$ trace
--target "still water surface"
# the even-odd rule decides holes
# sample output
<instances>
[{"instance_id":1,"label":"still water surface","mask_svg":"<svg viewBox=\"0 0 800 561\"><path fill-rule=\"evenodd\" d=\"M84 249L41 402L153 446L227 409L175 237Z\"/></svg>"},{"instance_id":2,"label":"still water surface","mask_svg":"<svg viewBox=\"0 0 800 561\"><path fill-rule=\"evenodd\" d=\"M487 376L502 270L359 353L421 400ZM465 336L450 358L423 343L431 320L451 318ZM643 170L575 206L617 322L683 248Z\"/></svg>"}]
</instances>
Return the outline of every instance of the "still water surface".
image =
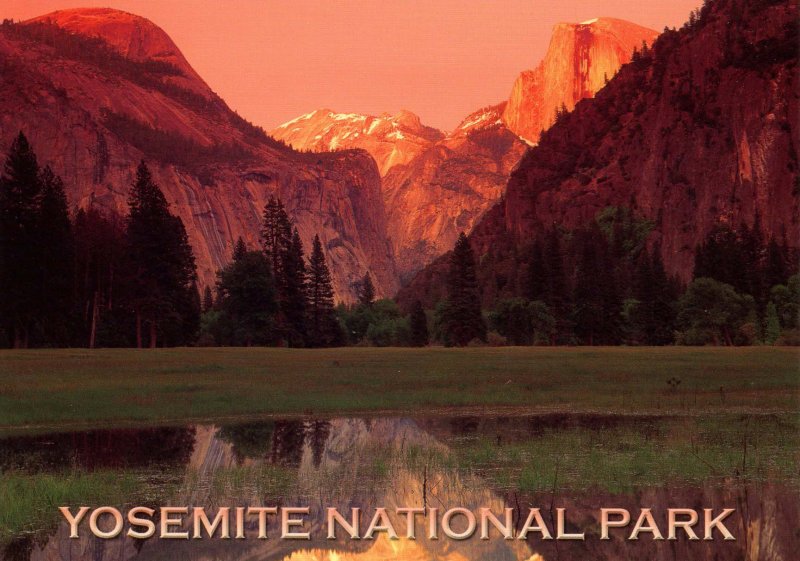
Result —
<instances>
[{"instance_id":1,"label":"still water surface","mask_svg":"<svg viewBox=\"0 0 800 561\"><path fill-rule=\"evenodd\" d=\"M469 561L612 560L688 560L792 559L800 542L800 523L796 443L791 436L796 427L791 419L769 416L724 424L684 418L555 414L525 417L480 417L287 419L222 426L209 425L90 431L0 439L0 468L4 478L23 477L38 482L52 476L109 474L129 483L133 496L116 497L112 483L107 502L102 496L69 505L162 506L204 506L211 513L223 506L309 506L311 541L257 540L256 520L248 521L246 540L171 540L97 539L84 526L80 539L69 539L68 527L45 497L30 514L31 522L3 541L5 561L239 560L332 561ZM566 508L566 532L586 532L586 541L546 541L534 533L526 540L505 540L495 531L489 540L427 539L424 522L420 522L416 539L388 539L384 533L371 540L326 539L324 511L330 506L347 515L356 506L365 513L362 528L368 524L375 507L440 509L464 507L477 513L482 506L500 515L507 506L514 509L513 524L518 531L531 507L541 508L546 524L553 530L557 508ZM635 518L641 507L651 507L658 520L665 521L667 507L737 509L730 525L737 541L655 542L647 534L633 543L621 530L609 541L598 540L599 507L628 508ZM401 537L408 531L403 516L392 518ZM744 425L746 446L737 446Z\"/></svg>"}]
</instances>

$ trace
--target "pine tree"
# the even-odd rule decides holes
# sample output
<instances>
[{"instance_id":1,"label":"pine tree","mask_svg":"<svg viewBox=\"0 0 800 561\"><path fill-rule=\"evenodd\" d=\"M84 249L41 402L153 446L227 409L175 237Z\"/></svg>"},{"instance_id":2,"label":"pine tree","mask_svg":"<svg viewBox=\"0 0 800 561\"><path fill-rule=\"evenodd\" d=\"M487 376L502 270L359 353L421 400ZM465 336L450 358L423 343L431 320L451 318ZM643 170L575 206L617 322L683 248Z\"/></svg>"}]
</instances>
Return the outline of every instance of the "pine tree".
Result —
<instances>
[{"instance_id":1,"label":"pine tree","mask_svg":"<svg viewBox=\"0 0 800 561\"><path fill-rule=\"evenodd\" d=\"M80 209L76 214L73 227L75 243L75 280L76 308L78 312L78 321L83 325L82 333L74 342L93 348L98 345L109 346L129 346L133 344L132 331L128 326L129 312L131 280L129 273L131 268L127 243L124 219L114 213L104 214L91 206L86 209Z\"/></svg>"},{"instance_id":2,"label":"pine tree","mask_svg":"<svg viewBox=\"0 0 800 561\"><path fill-rule=\"evenodd\" d=\"M191 298L192 287L196 277L195 262L185 229L180 218L171 214L167 202L145 163L141 162L137 170L136 179L129 197L128 244L133 271L133 288L132 301L136 323L136 337L137 347L143 347L143 324L149 325L149 345L154 348L157 344L159 325L169 321L181 321L178 303Z\"/></svg>"},{"instance_id":3,"label":"pine tree","mask_svg":"<svg viewBox=\"0 0 800 561\"><path fill-rule=\"evenodd\" d=\"M237 261L244 257L248 250L246 245L244 241L241 237L238 237L233 249L232 258L235 261Z\"/></svg>"},{"instance_id":4,"label":"pine tree","mask_svg":"<svg viewBox=\"0 0 800 561\"><path fill-rule=\"evenodd\" d=\"M771 238L766 248L765 269L764 273L765 277L764 285L769 288L785 283L790 275L788 249L785 244L780 244L773 238Z\"/></svg>"},{"instance_id":5,"label":"pine tree","mask_svg":"<svg viewBox=\"0 0 800 561\"><path fill-rule=\"evenodd\" d=\"M206 286L204 290L202 304L202 312L204 313L213 310L214 306L214 299L212 290L210 286Z\"/></svg>"},{"instance_id":6,"label":"pine tree","mask_svg":"<svg viewBox=\"0 0 800 561\"><path fill-rule=\"evenodd\" d=\"M312 251L309 262L307 291L308 297L308 342L310 346L319 347L332 346L339 343L342 338L334 307L332 282L330 273L328 269L319 236L317 234L313 241Z\"/></svg>"},{"instance_id":7,"label":"pine tree","mask_svg":"<svg viewBox=\"0 0 800 561\"><path fill-rule=\"evenodd\" d=\"M753 226L750 228L743 224L739 235L739 241L744 260L744 268L738 272L742 275L742 285L733 284L739 291L754 297L760 315L764 312L770 286L765 286L765 275L766 249L761 224L760 214L756 213Z\"/></svg>"},{"instance_id":8,"label":"pine tree","mask_svg":"<svg viewBox=\"0 0 800 561\"><path fill-rule=\"evenodd\" d=\"M272 266L279 306L279 312L277 318L277 328L285 342L292 346L303 346L305 334L304 313L302 302L305 278L305 270L302 244L290 220L280 199L271 196L264 211L262 238L264 252Z\"/></svg>"},{"instance_id":9,"label":"pine tree","mask_svg":"<svg viewBox=\"0 0 800 561\"><path fill-rule=\"evenodd\" d=\"M362 280L359 292L359 300L362 305L371 307L375 300L375 289L369 272L366 272Z\"/></svg>"},{"instance_id":10,"label":"pine tree","mask_svg":"<svg viewBox=\"0 0 800 561\"><path fill-rule=\"evenodd\" d=\"M527 298L531 301L544 300L547 290L546 275L543 249L541 241L537 239L532 246L530 260L528 266Z\"/></svg>"},{"instance_id":11,"label":"pine tree","mask_svg":"<svg viewBox=\"0 0 800 561\"><path fill-rule=\"evenodd\" d=\"M646 251L642 252L638 259L633 277L633 295L637 302L636 306L631 318L634 324L636 342L648 345L667 345L673 341L675 324L677 291L674 284L665 271L658 246L653 251L652 255Z\"/></svg>"},{"instance_id":12,"label":"pine tree","mask_svg":"<svg viewBox=\"0 0 800 561\"><path fill-rule=\"evenodd\" d=\"M655 345L667 345L673 342L679 290L677 281L669 277L664 267L660 247L656 245L650 258L651 265L652 293L651 306L652 310L651 323L648 329L648 344Z\"/></svg>"},{"instance_id":13,"label":"pine tree","mask_svg":"<svg viewBox=\"0 0 800 561\"><path fill-rule=\"evenodd\" d=\"M543 254L544 282L544 295L542 299L552 313L555 320L551 343L555 345L560 342L568 341L572 326L570 319L571 308L569 294L569 289L564 269L563 256L561 246L560 234L556 229L552 229L547 235L544 243Z\"/></svg>"},{"instance_id":14,"label":"pine tree","mask_svg":"<svg viewBox=\"0 0 800 561\"><path fill-rule=\"evenodd\" d=\"M574 308L575 328L576 336L581 337L584 344L593 345L598 341L602 340L605 320L604 313L603 288L599 258L594 242L596 238L592 238L590 233L584 232L580 240L580 255L576 270L576 277L574 295Z\"/></svg>"},{"instance_id":15,"label":"pine tree","mask_svg":"<svg viewBox=\"0 0 800 561\"><path fill-rule=\"evenodd\" d=\"M429 335L427 317L423 306L420 300L416 300L412 309L409 320L411 333L411 345L415 347L422 347L428 345L429 341Z\"/></svg>"},{"instance_id":16,"label":"pine tree","mask_svg":"<svg viewBox=\"0 0 800 561\"><path fill-rule=\"evenodd\" d=\"M295 347L301 347L305 345L307 334L306 324L307 292L307 277L303 245L298 231L295 227L292 234L291 244L283 259L283 271L284 275L283 292L283 314L287 327L286 339L289 345Z\"/></svg>"},{"instance_id":17,"label":"pine tree","mask_svg":"<svg viewBox=\"0 0 800 561\"><path fill-rule=\"evenodd\" d=\"M277 308L273 278L269 261L261 251L246 251L218 273L217 291L218 295L217 307L222 315L224 343L241 346L266 345L275 342L275 315Z\"/></svg>"},{"instance_id":18,"label":"pine tree","mask_svg":"<svg viewBox=\"0 0 800 561\"><path fill-rule=\"evenodd\" d=\"M38 317L43 345L66 346L69 342L69 317L72 310L73 285L74 247L73 233L68 211L67 200L61 179L55 175L49 167L45 167L40 175L41 191L37 232L39 238L40 310Z\"/></svg>"},{"instance_id":19,"label":"pine tree","mask_svg":"<svg viewBox=\"0 0 800 561\"><path fill-rule=\"evenodd\" d=\"M15 348L27 347L40 303L40 251L38 231L39 221L39 206L41 195L41 184L37 159L24 134L20 132L12 144L5 163L3 174L0 178L0 315L5 323L4 327Z\"/></svg>"},{"instance_id":20,"label":"pine tree","mask_svg":"<svg viewBox=\"0 0 800 561\"><path fill-rule=\"evenodd\" d=\"M192 281L188 288L176 292L172 305L173 311L169 321L160 322L159 327L163 343L167 346L186 346L196 343L201 323L202 307L201 296L196 281Z\"/></svg>"},{"instance_id":21,"label":"pine tree","mask_svg":"<svg viewBox=\"0 0 800 561\"><path fill-rule=\"evenodd\" d=\"M279 290L282 284L282 264L284 257L290 246L292 235L292 226L281 200L271 196L266 204L263 215L263 226L261 234L264 252L269 261Z\"/></svg>"},{"instance_id":22,"label":"pine tree","mask_svg":"<svg viewBox=\"0 0 800 561\"><path fill-rule=\"evenodd\" d=\"M476 269L474 255L468 239L462 231L455 245L450 260L450 268L447 281L447 299L442 318L442 325L446 344L460 346L464 346L474 339L486 341L486 325L482 315L480 297L476 275Z\"/></svg>"}]
</instances>

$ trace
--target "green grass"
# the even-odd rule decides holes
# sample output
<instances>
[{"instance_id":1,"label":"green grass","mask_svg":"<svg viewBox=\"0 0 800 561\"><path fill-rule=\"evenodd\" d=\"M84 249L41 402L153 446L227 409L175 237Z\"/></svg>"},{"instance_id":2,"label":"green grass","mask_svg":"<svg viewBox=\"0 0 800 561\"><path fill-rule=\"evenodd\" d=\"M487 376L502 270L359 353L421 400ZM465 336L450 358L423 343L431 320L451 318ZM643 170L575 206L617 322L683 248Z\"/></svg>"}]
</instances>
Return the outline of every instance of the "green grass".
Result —
<instances>
[{"instance_id":1,"label":"green grass","mask_svg":"<svg viewBox=\"0 0 800 561\"><path fill-rule=\"evenodd\" d=\"M54 526L60 517L58 506L92 506L133 504L137 501L154 500L164 489L163 474L157 475L126 471L103 470L94 472L70 471L34 474L10 472L3 473L0 482L0 545L11 538L27 533L35 533Z\"/></svg>"},{"instance_id":2,"label":"green grass","mask_svg":"<svg viewBox=\"0 0 800 561\"><path fill-rule=\"evenodd\" d=\"M391 349L357 348L313 350L269 349L50 350L0 351L0 429L138 424L267 415L329 415L345 413L394 412L434 413L442 409L469 408L485 411L494 408L508 408L521 412L552 411L664 412L755 411L797 411L800 392L800 350L793 348L556 348L523 347L462 349ZM677 390L671 390L666 381L674 376L682 380Z\"/></svg>"},{"instance_id":3,"label":"green grass","mask_svg":"<svg viewBox=\"0 0 800 561\"><path fill-rule=\"evenodd\" d=\"M265 497L280 498L288 496L296 487L296 470L284 466L265 463L257 463L252 465L235 465L213 470L210 474L200 473L196 470L191 469L187 471L184 481L177 492L177 496L198 499L206 506L229 506L233 504L242 504L248 501L263 501Z\"/></svg>"},{"instance_id":4,"label":"green grass","mask_svg":"<svg viewBox=\"0 0 800 561\"><path fill-rule=\"evenodd\" d=\"M701 486L733 480L752 482L778 482L800 490L800 427L796 415L723 415L713 417L662 419L654 422L646 434L642 428L624 427L600 430L573 428L565 430L549 430L540 436L498 446L493 438L484 437L453 444L458 470L477 473L494 487L529 492L547 492L554 488L570 492L599 490L614 493L628 493L636 489L666 486Z\"/></svg>"}]
</instances>

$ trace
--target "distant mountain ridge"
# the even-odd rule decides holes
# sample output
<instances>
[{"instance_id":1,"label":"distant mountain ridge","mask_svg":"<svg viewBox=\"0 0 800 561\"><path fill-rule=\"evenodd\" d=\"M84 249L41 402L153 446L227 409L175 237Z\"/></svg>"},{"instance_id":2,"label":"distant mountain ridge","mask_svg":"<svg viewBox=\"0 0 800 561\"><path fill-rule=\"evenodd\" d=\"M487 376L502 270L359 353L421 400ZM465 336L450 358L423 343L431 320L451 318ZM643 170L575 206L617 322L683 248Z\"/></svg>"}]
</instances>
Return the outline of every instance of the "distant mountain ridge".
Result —
<instances>
[{"instance_id":1,"label":"distant mountain ridge","mask_svg":"<svg viewBox=\"0 0 800 561\"><path fill-rule=\"evenodd\" d=\"M643 42L651 43L658 33L632 23L612 18L598 18L579 24L559 24L555 26L547 54L535 71L524 71L515 83L508 101L480 109L465 117L454 130L446 134L421 124L417 115L404 111L396 116L385 114L379 117L356 114L340 114L323 108L289 121L270 132L273 136L301 150L321 151L348 148L363 148L372 155L381 171L389 234L402 279L407 279L422 267L452 247L461 231L470 232L480 219L502 196L510 173L524 152L526 143L534 145L541 130L549 127L560 107L572 109L577 101L593 95L605 85L605 78L613 76L622 64L629 61L635 47L641 48Z\"/></svg>"},{"instance_id":2,"label":"distant mountain ridge","mask_svg":"<svg viewBox=\"0 0 800 561\"><path fill-rule=\"evenodd\" d=\"M503 194L508 177L527 146L503 124L501 117L504 104L482 108L466 117L455 130L431 146L406 165L395 166L383 179L383 190L388 219L388 230L393 246L402 280L407 279L426 264L452 248L461 231L470 232L487 210L491 208Z\"/></svg>"},{"instance_id":3,"label":"distant mountain ridge","mask_svg":"<svg viewBox=\"0 0 800 561\"><path fill-rule=\"evenodd\" d=\"M376 161L382 177L394 166L408 163L428 146L445 136L442 132L434 128L423 125L419 117L410 111L404 110L395 115L385 113L379 116L374 116L351 113L337 113L328 109L320 109L296 118L270 131L270 135L300 150L325 151L360 148L370 153Z\"/></svg>"}]
</instances>

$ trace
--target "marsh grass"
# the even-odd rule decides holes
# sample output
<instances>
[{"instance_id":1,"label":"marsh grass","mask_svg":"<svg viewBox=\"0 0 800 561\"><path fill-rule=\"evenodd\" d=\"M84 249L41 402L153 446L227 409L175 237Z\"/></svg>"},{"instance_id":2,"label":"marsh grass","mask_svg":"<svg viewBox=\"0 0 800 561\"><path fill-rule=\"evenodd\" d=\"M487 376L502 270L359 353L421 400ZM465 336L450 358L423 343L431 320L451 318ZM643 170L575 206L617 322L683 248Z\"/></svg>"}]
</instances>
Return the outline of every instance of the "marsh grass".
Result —
<instances>
[{"instance_id":1,"label":"marsh grass","mask_svg":"<svg viewBox=\"0 0 800 561\"><path fill-rule=\"evenodd\" d=\"M699 486L732 480L778 482L800 490L800 427L795 416L727 416L717 417L667 419L657 423L657 430L646 433L634 427L623 427L599 430L580 428L545 431L542 435L498 446L495 439L483 436L456 444L453 451L460 471L474 472L498 488L528 492L550 491L554 488L571 492L597 490L613 493L629 493L636 489L669 485Z\"/></svg>"},{"instance_id":2,"label":"marsh grass","mask_svg":"<svg viewBox=\"0 0 800 561\"><path fill-rule=\"evenodd\" d=\"M34 533L54 528L60 516L58 506L92 506L132 504L137 501L154 501L165 492L167 483L164 474L105 470L92 472L75 471L43 473L4 472L0 481L0 544L14 537L28 533Z\"/></svg>"},{"instance_id":3,"label":"marsh grass","mask_svg":"<svg viewBox=\"0 0 800 561\"><path fill-rule=\"evenodd\" d=\"M288 496L297 487L296 470L283 466L264 463L255 463L247 465L236 465L215 470L209 474L200 473L196 470L188 470L182 485L176 491L176 496L189 503L213 507L267 502L274 499Z\"/></svg>"},{"instance_id":4,"label":"marsh grass","mask_svg":"<svg viewBox=\"0 0 800 561\"><path fill-rule=\"evenodd\" d=\"M515 347L511 348L427 349L355 348L327 349L216 348L137 350L54 350L0 351L0 430L10 431L18 427L114 426L269 415L331 415L345 413L423 412L447 409L508 407L523 411L696 412L747 410L796 411L800 400L800 355L796 349L767 347L733 348L559 348ZM683 380L679 390L670 387L666 381L676 376Z\"/></svg>"},{"instance_id":5,"label":"marsh grass","mask_svg":"<svg viewBox=\"0 0 800 561\"><path fill-rule=\"evenodd\" d=\"M697 488L731 483L772 482L800 491L800 421L792 414L747 415L722 414L710 416L654 417L618 425L572 426L508 434L506 424L492 425L497 430L504 430L507 437L499 440L491 431L465 435L455 433L408 444L357 443L346 461L314 465L307 454L297 466L247 458L235 464L206 471L194 468L167 470L107 470L83 472L76 469L33 473L7 471L0 478L0 544L20 535L48 532L59 521L58 506L154 504L191 504L211 507L256 504L278 504L286 500L317 501L320 505L346 503L357 498L381 497L392 490L426 487L433 495L445 488L541 493L546 492L632 494L642 489L680 486Z\"/></svg>"}]
</instances>

